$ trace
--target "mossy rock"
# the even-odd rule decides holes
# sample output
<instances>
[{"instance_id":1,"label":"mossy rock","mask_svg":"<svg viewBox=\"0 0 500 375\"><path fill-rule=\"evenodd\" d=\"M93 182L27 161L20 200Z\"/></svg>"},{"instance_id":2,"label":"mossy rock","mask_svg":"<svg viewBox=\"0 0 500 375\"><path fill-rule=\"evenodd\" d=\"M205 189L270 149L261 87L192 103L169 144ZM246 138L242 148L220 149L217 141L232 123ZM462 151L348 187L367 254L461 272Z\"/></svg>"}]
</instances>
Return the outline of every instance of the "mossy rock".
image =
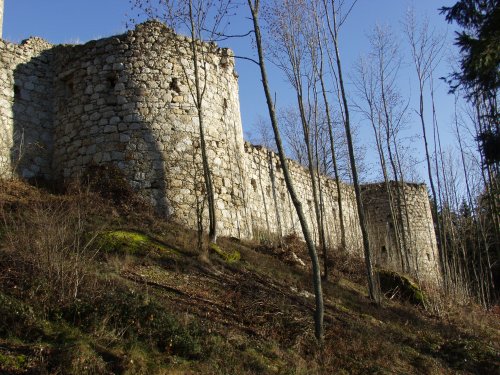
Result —
<instances>
[{"instance_id":1,"label":"mossy rock","mask_svg":"<svg viewBox=\"0 0 500 375\"><path fill-rule=\"evenodd\" d=\"M146 234L134 231L122 230L115 230L107 232L101 234L99 242L101 247L104 252L116 252L131 255L137 255L142 256L153 253L162 254L166 253L177 254L176 251L156 241L147 235Z\"/></svg>"},{"instance_id":2,"label":"mossy rock","mask_svg":"<svg viewBox=\"0 0 500 375\"><path fill-rule=\"evenodd\" d=\"M386 295L397 298L401 300L407 301L415 305L424 305L426 300L426 296L417 283L416 283L406 276L393 271L384 270L376 271L379 278L381 291Z\"/></svg>"},{"instance_id":3,"label":"mossy rock","mask_svg":"<svg viewBox=\"0 0 500 375\"><path fill-rule=\"evenodd\" d=\"M228 263L234 263L239 261L240 259L240 254L237 250L229 251L223 250L220 246L214 243L210 243L209 247L210 249L211 250L217 254L222 258Z\"/></svg>"}]
</instances>

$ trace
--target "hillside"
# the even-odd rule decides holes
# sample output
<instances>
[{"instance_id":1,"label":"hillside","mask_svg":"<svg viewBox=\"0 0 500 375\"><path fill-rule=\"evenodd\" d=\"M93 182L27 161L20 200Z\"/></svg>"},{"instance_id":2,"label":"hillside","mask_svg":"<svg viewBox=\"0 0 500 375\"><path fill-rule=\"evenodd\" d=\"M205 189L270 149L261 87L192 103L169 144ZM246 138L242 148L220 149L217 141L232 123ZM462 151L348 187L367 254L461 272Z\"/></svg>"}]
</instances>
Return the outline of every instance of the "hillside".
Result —
<instances>
[{"instance_id":1,"label":"hillside","mask_svg":"<svg viewBox=\"0 0 500 375\"><path fill-rule=\"evenodd\" d=\"M97 193L73 185L63 195L35 188L18 181L0 182L0 374L375 374L497 374L499 366L499 316L472 306L458 306L441 302L438 309L426 309L395 298L384 300L382 307L371 304L367 297L362 262L343 256L332 256L332 273L324 284L326 337L323 347L318 347L314 339L312 313L314 306L309 273L307 255L303 244L292 236L285 238L280 246L267 243L244 242L234 238L221 238L218 246L202 254L197 250L196 233L156 217L151 209L124 187L111 189L101 182Z\"/></svg>"}]
</instances>

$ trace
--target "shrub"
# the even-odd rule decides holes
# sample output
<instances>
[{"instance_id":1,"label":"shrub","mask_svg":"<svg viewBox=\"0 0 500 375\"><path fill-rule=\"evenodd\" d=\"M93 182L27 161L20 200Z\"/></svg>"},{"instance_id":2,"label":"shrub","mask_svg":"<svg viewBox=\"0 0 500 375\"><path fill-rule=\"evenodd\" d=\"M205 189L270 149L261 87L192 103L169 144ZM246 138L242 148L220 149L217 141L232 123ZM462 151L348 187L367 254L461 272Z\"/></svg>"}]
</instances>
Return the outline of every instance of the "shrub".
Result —
<instances>
[{"instance_id":1,"label":"shrub","mask_svg":"<svg viewBox=\"0 0 500 375\"><path fill-rule=\"evenodd\" d=\"M105 164L103 165L92 165L87 168L82 177L82 182L84 186L88 186L90 190L96 192L104 198L109 200L118 205L130 202L135 199L135 193L130 184L129 184L123 171L113 164Z\"/></svg>"},{"instance_id":2,"label":"shrub","mask_svg":"<svg viewBox=\"0 0 500 375\"><path fill-rule=\"evenodd\" d=\"M1 282L11 291L18 291L27 297L34 300L44 312L48 312L51 308L65 306L78 299L84 289L94 289L96 281L92 276L95 272L95 265L94 260L100 250L88 219L87 211L82 202L49 201L45 203L36 203L18 212L6 216L3 237L3 245L0 249L0 267L3 271Z\"/></svg>"},{"instance_id":3,"label":"shrub","mask_svg":"<svg viewBox=\"0 0 500 375\"><path fill-rule=\"evenodd\" d=\"M35 340L39 337L43 335L43 330L34 312L32 307L25 304L13 297L0 293L0 336L5 337L12 336L16 337L27 338L31 340Z\"/></svg>"},{"instance_id":4,"label":"shrub","mask_svg":"<svg viewBox=\"0 0 500 375\"><path fill-rule=\"evenodd\" d=\"M164 306L153 300L149 300L133 290L127 290L116 286L97 300L91 301L79 301L66 310L64 317L70 321L74 322L85 330L97 332L115 332L118 339L125 338L129 341L138 340L161 352L175 355L191 359L201 356L200 331L196 326L182 326L175 316L165 310Z\"/></svg>"}]
</instances>

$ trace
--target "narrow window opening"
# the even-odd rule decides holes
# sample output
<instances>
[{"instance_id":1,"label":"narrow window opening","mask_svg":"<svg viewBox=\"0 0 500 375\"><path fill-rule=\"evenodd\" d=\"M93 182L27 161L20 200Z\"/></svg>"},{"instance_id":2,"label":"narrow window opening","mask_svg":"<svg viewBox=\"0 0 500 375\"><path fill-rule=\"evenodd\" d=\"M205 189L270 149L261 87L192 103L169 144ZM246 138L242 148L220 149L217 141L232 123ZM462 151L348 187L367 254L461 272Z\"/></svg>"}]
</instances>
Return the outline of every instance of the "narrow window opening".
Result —
<instances>
[{"instance_id":1,"label":"narrow window opening","mask_svg":"<svg viewBox=\"0 0 500 375\"><path fill-rule=\"evenodd\" d=\"M115 73L114 75L107 76L107 82L110 88L113 89L116 85L118 82L118 78Z\"/></svg>"},{"instance_id":2,"label":"narrow window opening","mask_svg":"<svg viewBox=\"0 0 500 375\"><path fill-rule=\"evenodd\" d=\"M73 81L67 81L66 84L66 91L68 95L69 97L69 95L73 95L74 93L74 85Z\"/></svg>"},{"instance_id":3,"label":"narrow window opening","mask_svg":"<svg viewBox=\"0 0 500 375\"><path fill-rule=\"evenodd\" d=\"M257 187L256 180L252 178L251 180L251 184L255 192L257 189Z\"/></svg>"},{"instance_id":4,"label":"narrow window opening","mask_svg":"<svg viewBox=\"0 0 500 375\"><path fill-rule=\"evenodd\" d=\"M21 90L19 86L18 85L14 85L14 99L21 99Z\"/></svg>"},{"instance_id":5,"label":"narrow window opening","mask_svg":"<svg viewBox=\"0 0 500 375\"><path fill-rule=\"evenodd\" d=\"M169 89L174 91L179 94L181 91L179 85L178 79L174 77L170 83L169 85Z\"/></svg>"},{"instance_id":6,"label":"narrow window opening","mask_svg":"<svg viewBox=\"0 0 500 375\"><path fill-rule=\"evenodd\" d=\"M63 105L67 105L67 101L74 93L74 82L71 76L67 76L62 79L58 85L58 88L63 97Z\"/></svg>"}]
</instances>

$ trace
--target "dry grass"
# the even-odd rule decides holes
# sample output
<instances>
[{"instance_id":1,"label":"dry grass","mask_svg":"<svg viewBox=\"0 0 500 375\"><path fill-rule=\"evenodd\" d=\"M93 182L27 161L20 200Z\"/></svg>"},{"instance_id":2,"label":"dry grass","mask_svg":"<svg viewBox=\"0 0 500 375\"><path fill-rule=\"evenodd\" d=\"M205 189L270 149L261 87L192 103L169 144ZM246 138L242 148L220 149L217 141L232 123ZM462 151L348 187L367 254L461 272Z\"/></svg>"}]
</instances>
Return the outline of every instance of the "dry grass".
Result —
<instances>
[{"instance_id":1,"label":"dry grass","mask_svg":"<svg viewBox=\"0 0 500 375\"><path fill-rule=\"evenodd\" d=\"M475 306L458 307L452 305L440 316L398 301L384 301L384 308L371 304L367 297L362 261L331 253L331 280L324 283L326 338L321 348L314 340L312 314L314 307L309 268L287 260L287 251L292 251L308 265L307 251L297 237L286 238L278 248L224 237L217 242L222 252L240 254L239 261L229 262L215 252L208 253L207 262L201 262L195 245L196 233L157 217L147 209L145 215L120 208L85 189L73 189L70 195L53 195L17 182L2 185L3 208L1 212L0 307L0 370L13 373L178 374L494 374L498 368L498 317ZM104 229L140 232L141 251L104 250L94 236Z\"/></svg>"}]
</instances>

